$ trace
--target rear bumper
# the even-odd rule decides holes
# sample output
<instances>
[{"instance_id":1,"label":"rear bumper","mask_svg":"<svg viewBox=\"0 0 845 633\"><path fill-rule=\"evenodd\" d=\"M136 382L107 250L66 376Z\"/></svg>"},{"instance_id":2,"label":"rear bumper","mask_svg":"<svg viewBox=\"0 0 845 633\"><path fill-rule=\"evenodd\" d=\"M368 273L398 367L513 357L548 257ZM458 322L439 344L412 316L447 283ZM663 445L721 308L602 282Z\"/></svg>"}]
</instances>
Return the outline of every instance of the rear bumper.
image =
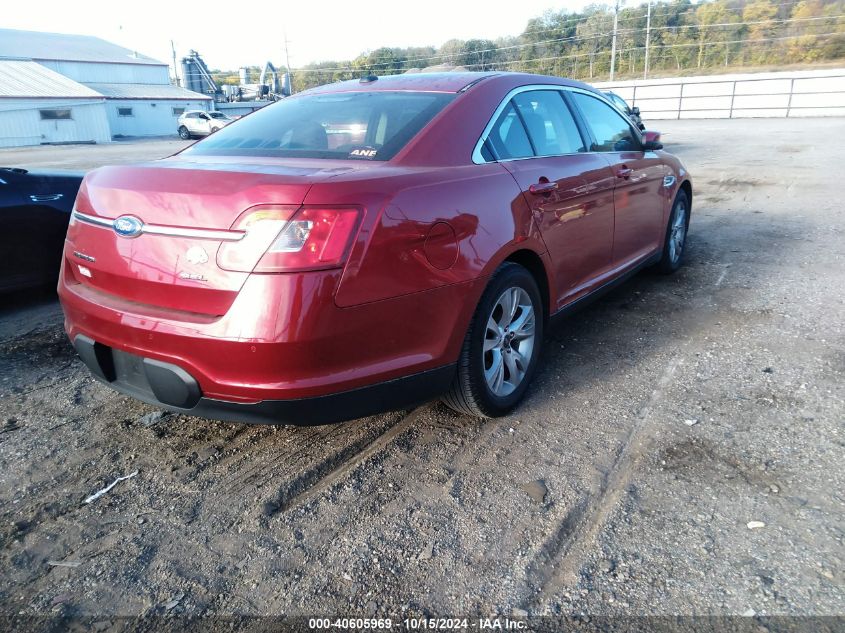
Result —
<instances>
[{"instance_id":1,"label":"rear bumper","mask_svg":"<svg viewBox=\"0 0 845 633\"><path fill-rule=\"evenodd\" d=\"M181 412L224 420L310 424L350 419L431 399L447 390L469 319L485 283L482 279L347 308L336 307L332 297L340 274L334 270L295 275L251 275L225 314L218 317L176 311L125 300L73 280L64 264L58 290L65 316L65 328L86 364L101 381L142 401Z\"/></svg>"},{"instance_id":2,"label":"rear bumper","mask_svg":"<svg viewBox=\"0 0 845 633\"><path fill-rule=\"evenodd\" d=\"M175 412L213 419L244 423L309 425L328 424L407 407L435 398L447 390L455 374L455 365L451 364L404 377L329 395L286 400L267 400L250 403L225 401L204 396L198 381L189 373L177 365L139 356L111 348L84 335L77 335L73 342L79 356L97 379L120 392L153 405Z\"/></svg>"}]
</instances>

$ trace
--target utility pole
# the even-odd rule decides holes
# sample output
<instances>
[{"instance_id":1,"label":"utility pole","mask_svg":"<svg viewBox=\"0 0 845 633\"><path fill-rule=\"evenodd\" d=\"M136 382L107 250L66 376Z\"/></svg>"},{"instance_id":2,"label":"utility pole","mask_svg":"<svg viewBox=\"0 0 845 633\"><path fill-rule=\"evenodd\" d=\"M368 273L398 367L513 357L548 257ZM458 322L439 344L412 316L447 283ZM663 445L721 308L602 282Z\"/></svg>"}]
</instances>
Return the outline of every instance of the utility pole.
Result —
<instances>
[{"instance_id":1,"label":"utility pole","mask_svg":"<svg viewBox=\"0 0 845 633\"><path fill-rule=\"evenodd\" d=\"M181 84L178 73L178 69L176 61L176 57L175 46L173 40L170 41L171 44L172 54L174 73L174 78L177 86L181 86Z\"/></svg>"},{"instance_id":2,"label":"utility pole","mask_svg":"<svg viewBox=\"0 0 845 633\"><path fill-rule=\"evenodd\" d=\"M614 12L613 34L612 39L611 63L610 70L610 81L614 81L616 55L618 23L619 0L616 0Z\"/></svg>"},{"instance_id":3,"label":"utility pole","mask_svg":"<svg viewBox=\"0 0 845 633\"><path fill-rule=\"evenodd\" d=\"M283 28L283 33L285 53L285 61L288 78L290 92L293 93L293 77L291 72L289 56L288 40L286 30L286 25Z\"/></svg>"},{"instance_id":4,"label":"utility pole","mask_svg":"<svg viewBox=\"0 0 845 633\"><path fill-rule=\"evenodd\" d=\"M649 0L648 4L647 15L647 21L645 43L645 50L644 73L643 78L647 79L648 72L649 68L649 52L650 36L651 14L651 0Z\"/></svg>"}]
</instances>

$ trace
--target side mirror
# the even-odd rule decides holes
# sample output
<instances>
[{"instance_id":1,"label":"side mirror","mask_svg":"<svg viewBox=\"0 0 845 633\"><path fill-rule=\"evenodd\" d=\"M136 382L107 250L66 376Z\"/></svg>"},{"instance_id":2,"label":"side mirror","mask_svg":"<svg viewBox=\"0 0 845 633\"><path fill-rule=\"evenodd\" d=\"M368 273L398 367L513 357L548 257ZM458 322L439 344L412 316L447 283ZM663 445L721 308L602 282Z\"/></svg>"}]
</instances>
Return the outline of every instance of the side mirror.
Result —
<instances>
[{"instance_id":1,"label":"side mirror","mask_svg":"<svg viewBox=\"0 0 845 633\"><path fill-rule=\"evenodd\" d=\"M640 114L640 108L635 106L631 108L631 113L636 116L639 116Z\"/></svg>"},{"instance_id":2,"label":"side mirror","mask_svg":"<svg viewBox=\"0 0 845 633\"><path fill-rule=\"evenodd\" d=\"M661 141L661 133L656 131L643 131L643 149L647 151L654 151L663 149L663 145Z\"/></svg>"}]
</instances>

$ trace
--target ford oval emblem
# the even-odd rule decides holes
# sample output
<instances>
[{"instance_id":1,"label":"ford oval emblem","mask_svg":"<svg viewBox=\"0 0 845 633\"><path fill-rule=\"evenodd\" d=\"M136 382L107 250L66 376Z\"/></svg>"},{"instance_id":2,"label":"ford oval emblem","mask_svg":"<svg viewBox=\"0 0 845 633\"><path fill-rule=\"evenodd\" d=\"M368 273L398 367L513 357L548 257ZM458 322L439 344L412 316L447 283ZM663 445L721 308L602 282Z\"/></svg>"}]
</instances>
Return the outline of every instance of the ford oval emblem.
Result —
<instances>
[{"instance_id":1,"label":"ford oval emblem","mask_svg":"<svg viewBox=\"0 0 845 633\"><path fill-rule=\"evenodd\" d=\"M116 233L123 237L136 237L143 232L143 222L139 219L133 216L124 215L119 217L113 221L113 228Z\"/></svg>"}]
</instances>

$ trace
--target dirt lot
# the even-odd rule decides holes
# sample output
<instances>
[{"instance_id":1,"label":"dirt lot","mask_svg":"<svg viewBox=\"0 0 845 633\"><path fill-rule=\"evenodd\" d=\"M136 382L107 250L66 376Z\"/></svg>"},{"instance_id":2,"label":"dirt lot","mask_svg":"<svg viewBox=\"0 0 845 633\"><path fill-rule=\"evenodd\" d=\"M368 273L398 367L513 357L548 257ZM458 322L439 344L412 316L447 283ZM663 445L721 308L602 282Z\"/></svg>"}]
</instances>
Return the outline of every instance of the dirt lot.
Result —
<instances>
[{"instance_id":1,"label":"dirt lot","mask_svg":"<svg viewBox=\"0 0 845 633\"><path fill-rule=\"evenodd\" d=\"M665 141L694 174L696 190L687 264L675 277L640 275L556 329L545 343L545 363L524 405L513 416L485 422L459 416L437 403L328 427L301 428L241 426L179 416L161 418L149 407L114 393L91 379L63 336L60 309L50 297L15 296L0 309L0 610L12 614L153 615L157 614L362 615L578 614L603 615L845 615L845 469L845 331L845 209L842 203L845 119L696 122L664 122ZM132 152L133 158L171 153L177 142L52 149L0 152L0 163L85 167ZM85 499L116 479L138 472L89 504Z\"/></svg>"}]
</instances>

